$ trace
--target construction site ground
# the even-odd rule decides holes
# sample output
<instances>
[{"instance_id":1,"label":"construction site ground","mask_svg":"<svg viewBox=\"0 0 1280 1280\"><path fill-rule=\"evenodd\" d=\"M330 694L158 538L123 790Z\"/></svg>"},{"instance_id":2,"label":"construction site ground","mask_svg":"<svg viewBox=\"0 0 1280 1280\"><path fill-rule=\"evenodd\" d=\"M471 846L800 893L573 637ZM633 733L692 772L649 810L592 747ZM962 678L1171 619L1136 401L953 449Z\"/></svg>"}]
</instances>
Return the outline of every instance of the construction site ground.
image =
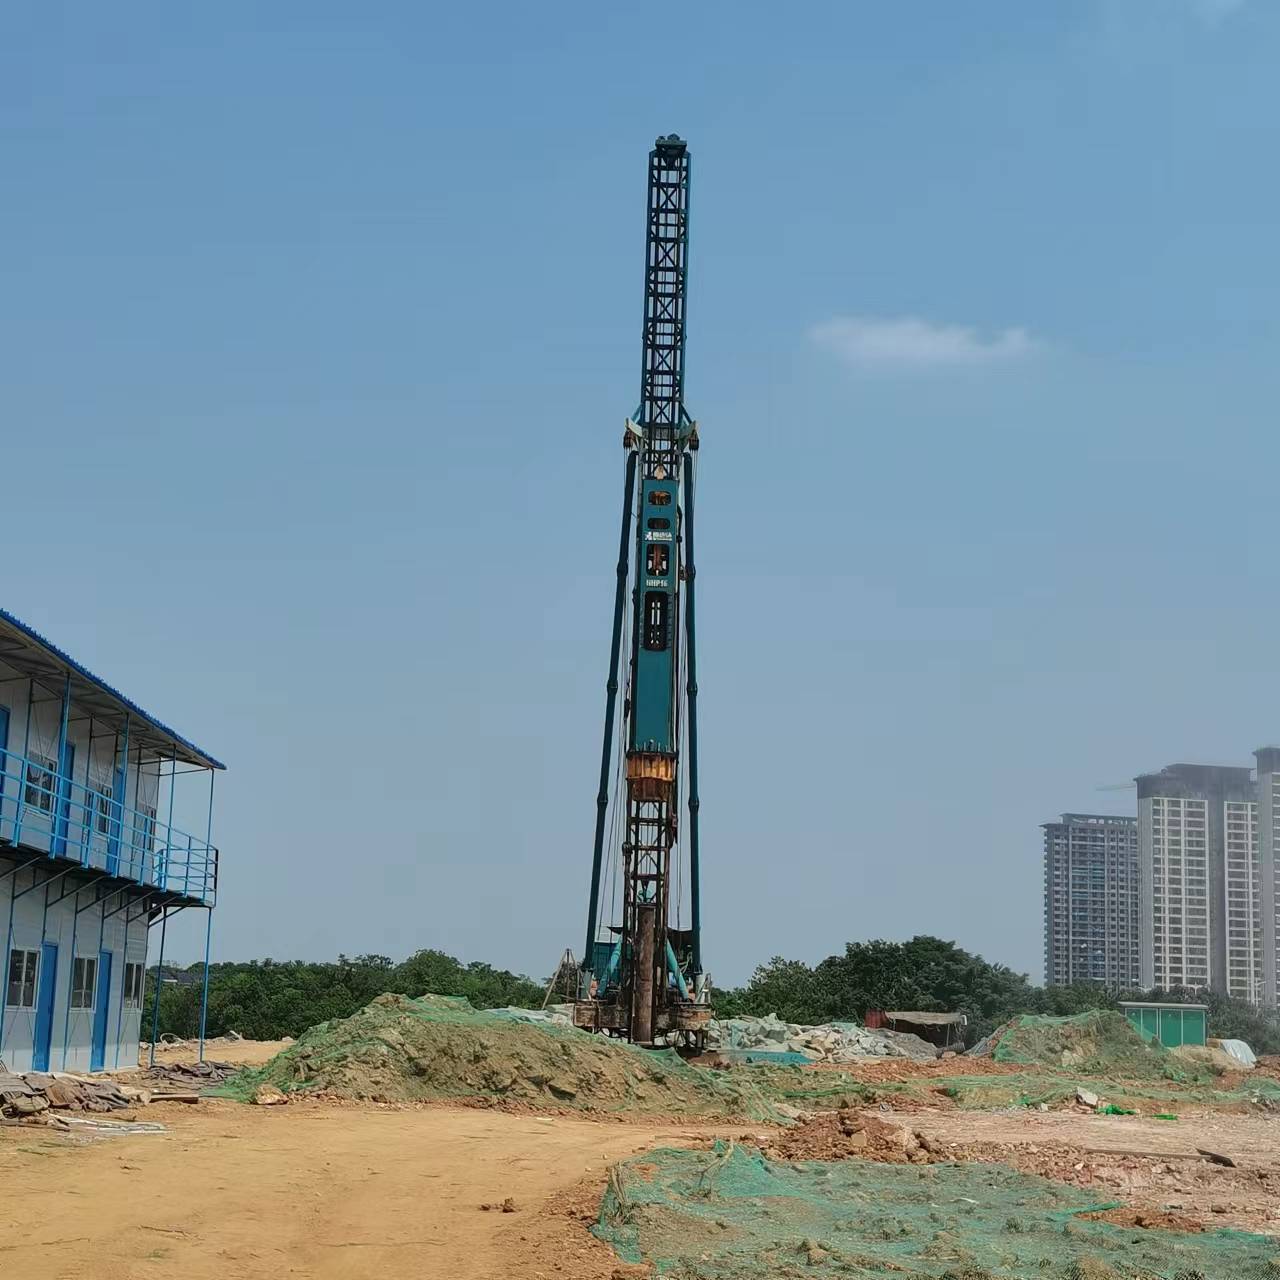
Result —
<instances>
[{"instance_id":1,"label":"construction site ground","mask_svg":"<svg viewBox=\"0 0 1280 1280\"><path fill-rule=\"evenodd\" d=\"M864 1151L846 1147L850 1116L882 1133L910 1132L911 1160L992 1162L1079 1186L1125 1206L1112 1220L1141 1229L1234 1227L1269 1234L1280 1229L1280 1112L1238 1100L1231 1088L1210 1105L1188 1100L1174 1120L1090 1114L1072 1102L974 1109L939 1091L974 1064L960 1059L940 1063L870 1062L841 1073L803 1068L787 1077L817 1091L835 1084L856 1096L838 1099L845 1116L829 1109L796 1127L609 1119L452 1104L385 1105L297 1098L268 1108L213 1097L196 1105L152 1104L138 1118L163 1123L166 1132L94 1139L21 1124L0 1129L0 1169L9 1221L25 1224L0 1247L0 1272L35 1280L119 1280L180 1274L195 1280L256 1280L283 1275L338 1280L368 1277L527 1277L531 1280L606 1280L635 1274L590 1233L612 1162L659 1147L706 1147L726 1136L780 1158L901 1160L906 1146L880 1140ZM252 1064L265 1061L281 1046L242 1041L211 1045L210 1056ZM191 1061L194 1045L162 1048L159 1061ZM1015 1076L986 1062L975 1067L974 1080ZM1206 1161L1197 1149L1226 1156L1235 1168ZM896 1094L881 1095L884 1084L903 1086Z\"/></svg>"}]
</instances>

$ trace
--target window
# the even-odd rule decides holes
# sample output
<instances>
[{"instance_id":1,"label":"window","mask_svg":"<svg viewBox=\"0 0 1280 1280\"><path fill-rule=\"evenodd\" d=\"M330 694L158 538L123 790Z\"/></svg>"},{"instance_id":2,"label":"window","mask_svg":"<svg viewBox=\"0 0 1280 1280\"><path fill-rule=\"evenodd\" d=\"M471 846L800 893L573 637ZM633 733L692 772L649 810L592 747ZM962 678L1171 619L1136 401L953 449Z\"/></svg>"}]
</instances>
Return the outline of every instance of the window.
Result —
<instances>
[{"instance_id":1,"label":"window","mask_svg":"<svg viewBox=\"0 0 1280 1280\"><path fill-rule=\"evenodd\" d=\"M649 499L651 505L658 506L665 506L670 504L671 500L671 492L668 490L655 489L650 492Z\"/></svg>"},{"instance_id":2,"label":"window","mask_svg":"<svg viewBox=\"0 0 1280 1280\"><path fill-rule=\"evenodd\" d=\"M153 845L156 815L156 807L139 803L134 821L135 841L138 848L144 852L151 852Z\"/></svg>"},{"instance_id":3,"label":"window","mask_svg":"<svg viewBox=\"0 0 1280 1280\"><path fill-rule=\"evenodd\" d=\"M648 517L647 524L648 529L667 530L671 528L671 522L669 518L665 517Z\"/></svg>"},{"instance_id":4,"label":"window","mask_svg":"<svg viewBox=\"0 0 1280 1280\"><path fill-rule=\"evenodd\" d=\"M140 1009L142 1005L144 986L144 966L140 963L126 963L124 967L124 1004L126 1008Z\"/></svg>"},{"instance_id":5,"label":"window","mask_svg":"<svg viewBox=\"0 0 1280 1280\"><path fill-rule=\"evenodd\" d=\"M37 808L51 814L53 807L54 779L56 768L54 761L42 756L33 756L27 765L24 798L26 804Z\"/></svg>"},{"instance_id":6,"label":"window","mask_svg":"<svg viewBox=\"0 0 1280 1280\"><path fill-rule=\"evenodd\" d=\"M647 574L654 576L665 576L669 573L670 547L665 544L650 544L647 549Z\"/></svg>"},{"instance_id":7,"label":"window","mask_svg":"<svg viewBox=\"0 0 1280 1280\"><path fill-rule=\"evenodd\" d=\"M113 791L110 785L101 785L93 795L93 803L96 808L97 818L97 829L99 833L109 834L111 830L112 804Z\"/></svg>"},{"instance_id":8,"label":"window","mask_svg":"<svg viewBox=\"0 0 1280 1280\"><path fill-rule=\"evenodd\" d=\"M97 971L97 958L75 957L73 964L72 986L70 1005L71 1009L93 1009Z\"/></svg>"},{"instance_id":9,"label":"window","mask_svg":"<svg viewBox=\"0 0 1280 1280\"><path fill-rule=\"evenodd\" d=\"M661 591L652 591L645 594L643 647L647 650L665 650L668 646L668 593Z\"/></svg>"},{"instance_id":10,"label":"window","mask_svg":"<svg viewBox=\"0 0 1280 1280\"><path fill-rule=\"evenodd\" d=\"M33 950L13 949L10 954L8 989L6 1003L9 1008L34 1008L38 952Z\"/></svg>"}]
</instances>

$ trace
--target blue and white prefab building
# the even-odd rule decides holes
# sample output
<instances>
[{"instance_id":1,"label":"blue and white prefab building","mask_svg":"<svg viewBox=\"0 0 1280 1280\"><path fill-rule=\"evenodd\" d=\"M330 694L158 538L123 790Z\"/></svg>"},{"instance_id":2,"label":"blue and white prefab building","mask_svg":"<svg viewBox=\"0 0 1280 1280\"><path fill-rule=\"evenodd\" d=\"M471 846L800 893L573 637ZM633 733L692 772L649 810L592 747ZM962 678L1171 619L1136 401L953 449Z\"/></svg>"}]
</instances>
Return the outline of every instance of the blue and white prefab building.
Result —
<instances>
[{"instance_id":1,"label":"blue and white prefab building","mask_svg":"<svg viewBox=\"0 0 1280 1280\"><path fill-rule=\"evenodd\" d=\"M138 1061L143 997L150 930L188 907L212 911L217 895L218 851L212 844L212 777L225 766L152 716L9 613L0 609L0 926L6 933L0 982L0 1058L9 1070L101 1071L133 1067ZM187 815L198 811L194 832L174 825L174 803L180 795ZM194 784L207 794L207 808L189 804Z\"/></svg>"}]
</instances>

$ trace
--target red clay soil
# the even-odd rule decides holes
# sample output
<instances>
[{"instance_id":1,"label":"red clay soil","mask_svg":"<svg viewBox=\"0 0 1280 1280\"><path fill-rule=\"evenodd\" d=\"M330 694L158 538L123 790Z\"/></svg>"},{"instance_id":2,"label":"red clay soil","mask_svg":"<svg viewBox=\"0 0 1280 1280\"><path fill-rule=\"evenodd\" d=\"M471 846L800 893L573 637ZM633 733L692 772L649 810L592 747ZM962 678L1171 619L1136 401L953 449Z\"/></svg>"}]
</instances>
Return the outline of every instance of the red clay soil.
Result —
<instances>
[{"instance_id":1,"label":"red clay soil","mask_svg":"<svg viewBox=\"0 0 1280 1280\"><path fill-rule=\"evenodd\" d=\"M1001 1063L988 1058L956 1056L951 1058L926 1060L871 1058L847 1063L811 1063L805 1069L820 1071L842 1071L864 1083L908 1083L927 1079L1017 1074L1026 1069L1016 1064Z\"/></svg>"},{"instance_id":2,"label":"red clay soil","mask_svg":"<svg viewBox=\"0 0 1280 1280\"><path fill-rule=\"evenodd\" d=\"M864 1159L876 1162L926 1164L949 1162L1005 1164L1021 1172L1080 1187L1095 1198L1125 1200L1130 1207L1107 1219L1123 1225L1192 1230L1232 1227L1275 1234L1280 1216L1280 1164L1271 1153L1273 1117L1256 1117L1247 1123L1211 1117L1159 1135L1170 1147L1164 1151L1135 1125L1112 1129L1110 1139L1119 1149L1099 1149L1094 1131L1104 1122L1093 1116L1040 1115L1010 1118L988 1113L861 1112L850 1109L816 1115L786 1131L743 1135L741 1142L757 1146L768 1158L792 1160ZM1200 1156L1196 1143L1207 1141L1236 1153L1241 1167L1225 1168Z\"/></svg>"},{"instance_id":3,"label":"red clay soil","mask_svg":"<svg viewBox=\"0 0 1280 1280\"><path fill-rule=\"evenodd\" d=\"M928 1163L932 1159L948 1159L945 1155L931 1156L927 1139L923 1140L910 1128L875 1115L846 1109L817 1115L790 1129L769 1135L761 1144L759 1137L744 1136L743 1141L759 1144L764 1155L772 1159L829 1161L850 1158L858 1158L889 1163Z\"/></svg>"},{"instance_id":4,"label":"red clay soil","mask_svg":"<svg viewBox=\"0 0 1280 1280\"><path fill-rule=\"evenodd\" d=\"M1083 1218L1105 1221L1118 1226L1189 1233L1202 1233L1205 1229L1204 1225L1196 1219L1172 1212L1146 1209L1118 1208L1099 1213L1078 1215Z\"/></svg>"}]
</instances>

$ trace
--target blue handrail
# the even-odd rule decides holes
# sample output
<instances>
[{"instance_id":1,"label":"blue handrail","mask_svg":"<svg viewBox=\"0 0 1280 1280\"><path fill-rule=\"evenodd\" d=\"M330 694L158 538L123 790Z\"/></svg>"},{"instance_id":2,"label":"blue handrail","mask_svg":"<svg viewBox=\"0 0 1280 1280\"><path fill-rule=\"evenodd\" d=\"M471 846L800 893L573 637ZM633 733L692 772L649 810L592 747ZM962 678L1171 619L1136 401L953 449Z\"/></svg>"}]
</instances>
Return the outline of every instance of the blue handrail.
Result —
<instances>
[{"instance_id":1,"label":"blue handrail","mask_svg":"<svg viewBox=\"0 0 1280 1280\"><path fill-rule=\"evenodd\" d=\"M52 760L5 751L0 756L0 841L36 850L142 884L164 889L212 906L216 897L218 851L209 841L179 830L158 817L154 810L131 808L114 795L111 780L93 786L61 775Z\"/></svg>"}]
</instances>

